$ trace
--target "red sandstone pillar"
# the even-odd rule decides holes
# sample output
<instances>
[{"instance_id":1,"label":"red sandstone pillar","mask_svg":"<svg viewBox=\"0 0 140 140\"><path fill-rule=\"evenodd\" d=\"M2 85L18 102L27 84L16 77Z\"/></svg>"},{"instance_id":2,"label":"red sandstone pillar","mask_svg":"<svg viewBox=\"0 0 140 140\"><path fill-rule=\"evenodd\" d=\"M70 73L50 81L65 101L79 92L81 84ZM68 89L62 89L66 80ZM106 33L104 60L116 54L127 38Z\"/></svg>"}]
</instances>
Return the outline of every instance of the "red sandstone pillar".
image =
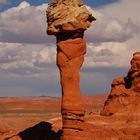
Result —
<instances>
[{"instance_id":1,"label":"red sandstone pillar","mask_svg":"<svg viewBox=\"0 0 140 140\"><path fill-rule=\"evenodd\" d=\"M77 131L82 131L81 124L84 120L84 116L85 112L84 110L82 98L80 92L80 84L79 86L80 80L80 69L83 63L84 59L84 55L86 52L86 43L84 39L80 37L78 39L78 37L74 39L60 40L59 40L57 44L57 64L60 70L61 83L62 89L62 111L63 131L63 140L69 139L75 139L75 136L72 138L72 133L77 133Z\"/></svg>"},{"instance_id":2,"label":"red sandstone pillar","mask_svg":"<svg viewBox=\"0 0 140 140\"><path fill-rule=\"evenodd\" d=\"M83 40L84 32L89 26L90 28L90 23L95 19L88 11L81 0L53 0L51 4L49 6L47 12L47 16L48 28L47 33L50 35L55 35L57 39L57 66L59 67L60 73L60 78L62 90L62 105L61 110L62 114L63 132L62 140L87 140L82 132L83 130L82 126L84 122L84 120L85 110L84 110L82 98L80 90L80 69L82 65L84 60L84 56L86 52L86 43L84 39Z\"/></svg>"}]
</instances>

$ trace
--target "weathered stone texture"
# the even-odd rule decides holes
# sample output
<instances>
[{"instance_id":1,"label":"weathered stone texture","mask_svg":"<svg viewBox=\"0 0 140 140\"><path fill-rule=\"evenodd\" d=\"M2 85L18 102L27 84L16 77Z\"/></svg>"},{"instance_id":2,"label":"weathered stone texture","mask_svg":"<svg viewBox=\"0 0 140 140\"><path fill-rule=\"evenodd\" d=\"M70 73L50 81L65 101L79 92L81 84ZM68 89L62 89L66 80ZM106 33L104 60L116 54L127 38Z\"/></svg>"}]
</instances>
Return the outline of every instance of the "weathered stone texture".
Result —
<instances>
[{"instance_id":1,"label":"weathered stone texture","mask_svg":"<svg viewBox=\"0 0 140 140\"><path fill-rule=\"evenodd\" d=\"M51 4L50 3L47 12L47 18L48 26L47 33L50 35L55 35L57 40L57 66L59 67L60 73L60 78L62 90L62 105L61 110L62 114L63 132L62 140L87 140L87 138L83 136L82 131L83 133L83 127L85 111L83 105L82 97L80 93L80 69L84 61L84 56L86 52L86 42L83 38L84 34L84 31L89 27L90 27L91 22L96 19L89 13L89 12L86 7L81 0L53 0Z\"/></svg>"},{"instance_id":2,"label":"weathered stone texture","mask_svg":"<svg viewBox=\"0 0 140 140\"><path fill-rule=\"evenodd\" d=\"M61 32L81 31L83 31L90 27L90 23L95 19L89 12L86 7L81 0L53 0L51 4L49 6L47 11L47 15L48 27L47 33L51 35L52 34L57 34Z\"/></svg>"},{"instance_id":3,"label":"weathered stone texture","mask_svg":"<svg viewBox=\"0 0 140 140\"><path fill-rule=\"evenodd\" d=\"M131 67L126 77L122 77L114 79L112 83L112 89L110 93L103 109L101 112L101 115L105 115L106 116L121 112L121 114L123 114L122 110L127 111L127 112L130 111L130 115L132 113L130 108L132 108L132 106L136 106L133 108L137 109L140 105L139 100L140 102L140 52L137 52L133 54L133 57L131 61ZM139 112L138 110L136 111L136 110L134 111Z\"/></svg>"}]
</instances>

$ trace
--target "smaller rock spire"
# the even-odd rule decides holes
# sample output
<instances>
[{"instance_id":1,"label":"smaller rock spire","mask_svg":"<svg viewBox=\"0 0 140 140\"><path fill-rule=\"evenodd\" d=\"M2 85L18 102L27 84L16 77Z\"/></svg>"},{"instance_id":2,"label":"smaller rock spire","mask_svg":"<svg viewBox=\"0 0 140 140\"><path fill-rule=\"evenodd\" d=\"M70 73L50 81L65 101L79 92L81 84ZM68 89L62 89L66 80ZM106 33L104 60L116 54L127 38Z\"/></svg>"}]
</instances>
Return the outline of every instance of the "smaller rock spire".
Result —
<instances>
[{"instance_id":1,"label":"smaller rock spire","mask_svg":"<svg viewBox=\"0 0 140 140\"><path fill-rule=\"evenodd\" d=\"M131 61L131 66L126 77L120 77L113 80L112 84L112 88L107 100L106 99L105 105L102 111L101 110L101 115L106 115L104 116L112 115L116 113L122 111L120 110L125 110L126 106L128 109L128 105L133 106L135 102L136 102L138 97L140 97L140 52L137 52L133 54L133 57Z\"/></svg>"}]
</instances>

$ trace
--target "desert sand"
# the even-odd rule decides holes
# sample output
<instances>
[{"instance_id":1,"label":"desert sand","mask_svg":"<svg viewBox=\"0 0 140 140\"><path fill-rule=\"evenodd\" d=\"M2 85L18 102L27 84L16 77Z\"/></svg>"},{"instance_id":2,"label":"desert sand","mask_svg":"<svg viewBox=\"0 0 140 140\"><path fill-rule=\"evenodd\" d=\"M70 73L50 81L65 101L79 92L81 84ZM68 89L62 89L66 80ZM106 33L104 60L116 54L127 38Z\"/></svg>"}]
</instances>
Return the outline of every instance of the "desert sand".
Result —
<instances>
[{"instance_id":1,"label":"desert sand","mask_svg":"<svg viewBox=\"0 0 140 140\"><path fill-rule=\"evenodd\" d=\"M61 98L33 98L17 97L15 98L0 98L0 104L1 108L0 109L1 114L0 115L0 140L55 140L59 140L62 133L61 128L62 130L62 121L60 112L61 104ZM134 108L128 109L130 110L129 115L121 115L121 112L128 114L127 108L111 116L101 116L100 113L104 105L104 103L108 96L108 94L102 94L104 95L90 96L83 96L85 109L86 109L85 118L86 123L84 127L91 135L91 140L139 140L140 136L140 119L136 115L136 111L138 111L139 107L138 105L134 114Z\"/></svg>"},{"instance_id":2,"label":"desert sand","mask_svg":"<svg viewBox=\"0 0 140 140\"><path fill-rule=\"evenodd\" d=\"M60 131L62 126L61 119L61 100L60 98L30 97L31 98L23 97L15 97L13 98L0 98L0 128L0 140L16 140L20 139L25 140L23 139L30 140L45 140L45 137L47 137L47 132L50 133L49 134L54 131L55 134L57 134L57 131ZM100 113L100 109L103 107L105 99L106 99L108 94L102 94L104 95L92 96L83 96L84 102L85 104L87 120L92 122L91 119L94 114L96 114L96 115ZM27 134L27 138L24 138L24 133L26 137ZM23 136L20 136L20 134L23 134ZM52 129L51 127L52 124ZM48 131L47 130L49 127Z\"/></svg>"}]
</instances>

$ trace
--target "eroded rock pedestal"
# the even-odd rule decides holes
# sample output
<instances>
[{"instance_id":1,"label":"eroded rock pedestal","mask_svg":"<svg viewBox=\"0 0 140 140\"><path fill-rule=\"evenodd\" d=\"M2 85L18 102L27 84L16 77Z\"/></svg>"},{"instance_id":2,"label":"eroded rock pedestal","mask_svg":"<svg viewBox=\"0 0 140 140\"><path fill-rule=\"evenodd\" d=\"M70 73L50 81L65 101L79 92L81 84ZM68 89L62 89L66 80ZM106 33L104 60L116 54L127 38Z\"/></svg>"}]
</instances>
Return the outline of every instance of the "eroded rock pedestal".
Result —
<instances>
[{"instance_id":1,"label":"eroded rock pedestal","mask_svg":"<svg viewBox=\"0 0 140 140\"><path fill-rule=\"evenodd\" d=\"M122 116L124 115L128 117L131 115L131 117L136 119L140 119L140 52L137 52L133 54L133 57L131 61L131 67L126 77L122 77L114 79L112 83L112 88L111 93L110 93L103 109L101 112L101 115L109 116L115 114L122 115Z\"/></svg>"},{"instance_id":2,"label":"eroded rock pedestal","mask_svg":"<svg viewBox=\"0 0 140 140\"><path fill-rule=\"evenodd\" d=\"M50 35L55 35L57 39L57 66L59 66L62 91L62 107L61 109L62 113L63 133L62 140L85 140L87 139L82 132L83 130L83 126L85 110L84 110L82 98L80 92L80 76L79 72L84 60L84 56L86 52L86 43L84 39L83 40L84 32L89 26L90 28L90 23L95 19L88 11L81 0L53 0L51 4L49 6L47 12L47 16L48 28L47 33Z\"/></svg>"},{"instance_id":3,"label":"eroded rock pedestal","mask_svg":"<svg viewBox=\"0 0 140 140\"><path fill-rule=\"evenodd\" d=\"M61 81L62 89L62 110L63 130L63 139L67 140L68 139L75 139L75 135L74 138L72 133L77 133L77 131L82 131L81 124L85 120L83 119L84 115L84 110L83 105L82 98L80 94L80 89L79 82L80 78L79 73L80 68L83 63L84 57L85 51L86 53L86 48L85 41L81 38L75 38L77 39L72 39L64 41L60 41L57 45L58 52L57 55L57 64L60 70Z\"/></svg>"}]
</instances>

